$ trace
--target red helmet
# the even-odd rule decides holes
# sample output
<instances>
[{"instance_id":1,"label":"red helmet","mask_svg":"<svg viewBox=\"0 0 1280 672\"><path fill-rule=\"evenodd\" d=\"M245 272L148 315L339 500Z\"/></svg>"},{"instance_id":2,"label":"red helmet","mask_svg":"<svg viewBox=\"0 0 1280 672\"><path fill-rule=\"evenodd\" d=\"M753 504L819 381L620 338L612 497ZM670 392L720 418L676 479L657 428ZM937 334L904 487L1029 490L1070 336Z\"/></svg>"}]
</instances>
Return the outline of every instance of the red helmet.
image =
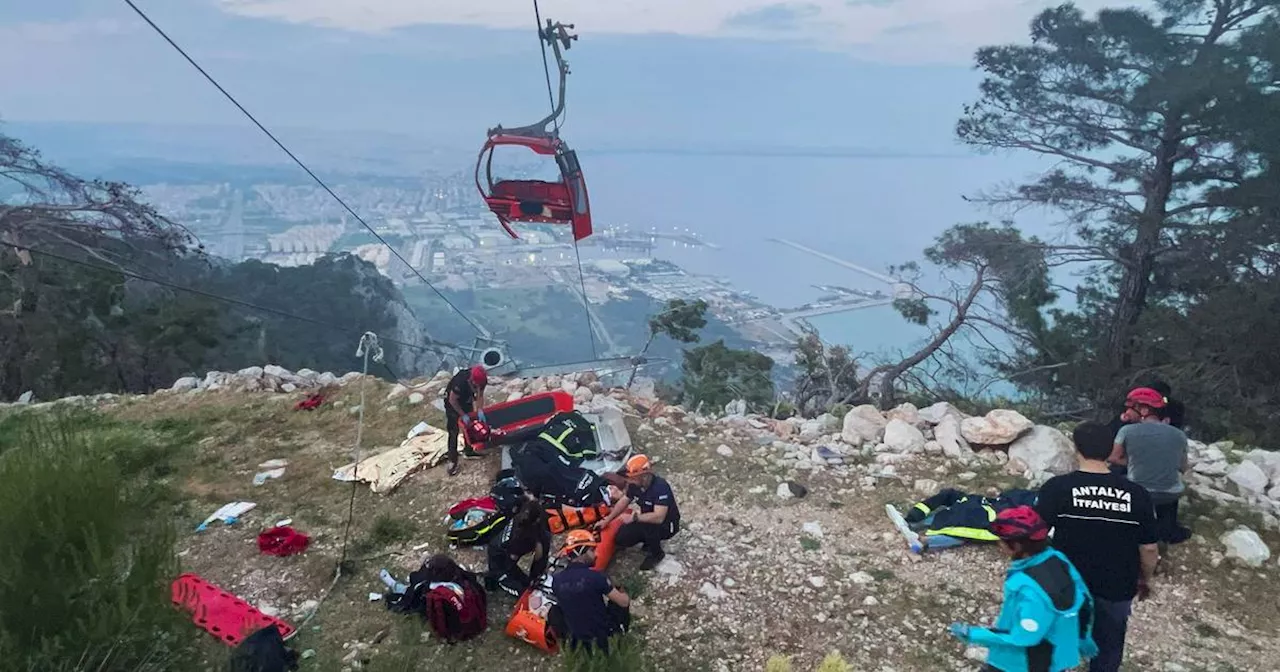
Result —
<instances>
[{"instance_id":1,"label":"red helmet","mask_svg":"<svg viewBox=\"0 0 1280 672\"><path fill-rule=\"evenodd\" d=\"M1167 403L1167 399L1159 392L1151 388L1143 387L1134 389L1128 393L1126 400L1126 405L1144 405L1155 409L1164 408Z\"/></svg>"},{"instance_id":2,"label":"red helmet","mask_svg":"<svg viewBox=\"0 0 1280 672\"><path fill-rule=\"evenodd\" d=\"M1035 541L1047 540L1049 527L1032 507L1024 505L1011 508L1000 512L990 526L990 531L1002 540L1016 540L1027 539Z\"/></svg>"},{"instance_id":3,"label":"red helmet","mask_svg":"<svg viewBox=\"0 0 1280 672\"><path fill-rule=\"evenodd\" d=\"M471 368L470 373L470 380L473 385L480 387L486 386L488 382L487 370L482 365L476 365Z\"/></svg>"}]
</instances>

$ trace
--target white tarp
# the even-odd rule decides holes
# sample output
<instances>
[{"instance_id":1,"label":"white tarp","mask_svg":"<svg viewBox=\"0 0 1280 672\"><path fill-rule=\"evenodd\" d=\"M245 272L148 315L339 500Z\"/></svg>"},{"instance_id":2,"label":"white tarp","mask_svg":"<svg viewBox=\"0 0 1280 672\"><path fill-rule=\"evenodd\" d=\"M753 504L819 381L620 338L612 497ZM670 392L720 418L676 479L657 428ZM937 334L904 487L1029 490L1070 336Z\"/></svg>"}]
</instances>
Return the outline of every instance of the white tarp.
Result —
<instances>
[{"instance_id":1,"label":"white tarp","mask_svg":"<svg viewBox=\"0 0 1280 672\"><path fill-rule=\"evenodd\" d=\"M441 463L447 455L447 432L423 423L414 428L415 434L396 448L385 451L361 460L358 464L348 464L335 470L333 476L335 480L347 482L355 480L369 483L372 491L379 494L388 494L415 472Z\"/></svg>"}]
</instances>

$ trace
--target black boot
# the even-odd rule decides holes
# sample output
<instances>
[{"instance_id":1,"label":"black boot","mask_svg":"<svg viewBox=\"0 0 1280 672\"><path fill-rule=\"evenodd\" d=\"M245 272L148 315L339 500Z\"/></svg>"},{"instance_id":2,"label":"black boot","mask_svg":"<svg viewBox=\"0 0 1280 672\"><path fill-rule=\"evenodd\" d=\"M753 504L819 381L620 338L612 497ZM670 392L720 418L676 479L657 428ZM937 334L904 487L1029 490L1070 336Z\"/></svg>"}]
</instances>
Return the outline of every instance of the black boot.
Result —
<instances>
[{"instance_id":1,"label":"black boot","mask_svg":"<svg viewBox=\"0 0 1280 672\"><path fill-rule=\"evenodd\" d=\"M660 548L654 553L647 555L640 565L639 568L640 571L650 571L655 569L665 557L665 552Z\"/></svg>"}]
</instances>

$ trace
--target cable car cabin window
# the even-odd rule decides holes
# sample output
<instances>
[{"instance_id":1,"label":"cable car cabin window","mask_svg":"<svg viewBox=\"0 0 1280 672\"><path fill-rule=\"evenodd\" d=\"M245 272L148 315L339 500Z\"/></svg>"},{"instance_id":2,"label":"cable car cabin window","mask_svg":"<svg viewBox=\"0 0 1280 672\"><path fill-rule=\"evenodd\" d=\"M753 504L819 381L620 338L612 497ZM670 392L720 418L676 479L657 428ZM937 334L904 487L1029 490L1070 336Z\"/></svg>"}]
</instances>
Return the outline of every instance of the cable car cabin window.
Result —
<instances>
[{"instance_id":1,"label":"cable car cabin window","mask_svg":"<svg viewBox=\"0 0 1280 672\"><path fill-rule=\"evenodd\" d=\"M557 161L562 174L567 178L575 178L581 174L581 167L577 158L575 150L568 150L557 154Z\"/></svg>"},{"instance_id":2,"label":"cable car cabin window","mask_svg":"<svg viewBox=\"0 0 1280 672\"><path fill-rule=\"evenodd\" d=\"M526 147L514 144L498 144L493 147L492 153L487 161L489 173L494 183L513 181L526 181L559 182L562 175L560 165L550 156L540 155Z\"/></svg>"},{"instance_id":3,"label":"cable car cabin window","mask_svg":"<svg viewBox=\"0 0 1280 672\"><path fill-rule=\"evenodd\" d=\"M589 208L583 179L581 175L576 175L567 185L569 191L572 197L572 202L575 213L581 215L587 213Z\"/></svg>"}]
</instances>

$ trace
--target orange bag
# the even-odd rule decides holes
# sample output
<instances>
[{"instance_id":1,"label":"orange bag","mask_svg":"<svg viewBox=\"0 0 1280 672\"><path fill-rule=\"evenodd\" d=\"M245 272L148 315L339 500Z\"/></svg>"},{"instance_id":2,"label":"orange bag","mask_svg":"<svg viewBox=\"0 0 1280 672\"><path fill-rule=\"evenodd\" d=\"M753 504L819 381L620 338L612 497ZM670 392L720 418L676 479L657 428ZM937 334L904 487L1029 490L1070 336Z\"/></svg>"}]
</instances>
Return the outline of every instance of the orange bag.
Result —
<instances>
[{"instance_id":1,"label":"orange bag","mask_svg":"<svg viewBox=\"0 0 1280 672\"><path fill-rule=\"evenodd\" d=\"M505 631L507 635L530 644L551 654L558 654L559 646L558 637L548 624L547 615L553 602L540 587L536 586L527 590L519 599L512 615L507 624Z\"/></svg>"}]
</instances>

